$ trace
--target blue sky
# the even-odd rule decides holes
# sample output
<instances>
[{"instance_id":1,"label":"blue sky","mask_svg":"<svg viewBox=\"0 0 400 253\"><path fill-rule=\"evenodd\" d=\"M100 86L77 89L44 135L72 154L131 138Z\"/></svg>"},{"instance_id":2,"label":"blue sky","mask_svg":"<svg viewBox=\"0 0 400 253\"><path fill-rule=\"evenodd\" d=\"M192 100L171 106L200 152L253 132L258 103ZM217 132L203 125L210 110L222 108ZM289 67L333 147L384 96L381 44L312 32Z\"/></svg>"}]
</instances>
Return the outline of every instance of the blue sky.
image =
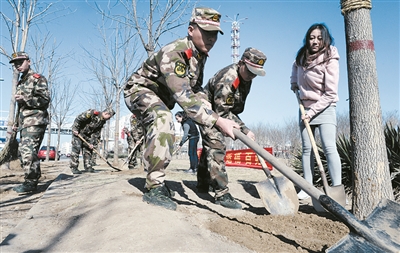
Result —
<instances>
[{"instance_id":1,"label":"blue sky","mask_svg":"<svg viewBox=\"0 0 400 253\"><path fill-rule=\"evenodd\" d=\"M232 63L230 33L231 25L230 20L239 14L238 19L242 21L240 33L240 54L248 47L254 47L264 52L268 58L264 67L266 71L266 77L258 77L254 79L252 89L247 101L244 113L240 115L243 121L249 125L261 123L276 124L284 124L286 120L296 118L298 105L295 96L290 89L289 80L291 72L291 66L297 51L301 47L306 30L314 23L323 22L328 26L333 36L340 55L340 72L338 112L349 112L347 70L344 19L341 13L339 0L319 1L293 1L272 1L268 0L250 1L203 1L199 0L197 6L208 6L218 10L222 15L222 21L221 26L225 34L219 36L217 43L211 51L210 56L207 62L204 77L206 82L216 71ZM372 4L371 15L381 105L383 113L387 112L400 111L400 61L399 44L400 4L398 0L373 0ZM94 27L100 17L83 1L61 1L65 5L77 11L50 23L43 29L43 33L50 32L52 37L61 43L59 50L65 53L73 51L76 56L84 55L81 46L88 47L92 43L96 44L97 33ZM1 100L1 111L8 111L12 75L7 59L1 55L0 76L4 81L0 82ZM80 83L82 87L88 86L87 81L90 77L75 60L70 60L65 66L64 72L76 83ZM161 42L165 44L187 34L187 26L174 30L174 34L166 34ZM7 31L2 20L0 42L7 50L11 49L7 37ZM91 106L84 101L76 101L83 106L77 109L77 114ZM139 9L148 10L145 1L140 1ZM1 1L1 9L7 12L8 5L5 1ZM126 106L121 105L122 113L128 113ZM95 1L101 5L107 1ZM180 110L177 106L172 112ZM2 117L8 116L2 113Z\"/></svg>"}]
</instances>

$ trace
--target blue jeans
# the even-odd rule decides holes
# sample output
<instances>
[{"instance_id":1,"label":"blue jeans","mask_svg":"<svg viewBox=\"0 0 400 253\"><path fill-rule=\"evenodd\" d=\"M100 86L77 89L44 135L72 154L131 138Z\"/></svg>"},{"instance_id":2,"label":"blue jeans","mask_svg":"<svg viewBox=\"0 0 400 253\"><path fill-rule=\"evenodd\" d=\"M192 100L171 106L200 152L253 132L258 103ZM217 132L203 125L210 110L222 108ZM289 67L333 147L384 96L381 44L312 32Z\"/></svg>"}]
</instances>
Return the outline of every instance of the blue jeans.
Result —
<instances>
[{"instance_id":1,"label":"blue jeans","mask_svg":"<svg viewBox=\"0 0 400 253\"><path fill-rule=\"evenodd\" d=\"M330 177L332 181L333 186L341 185L341 176L342 172L340 156L339 155L336 146L336 125L328 123L330 124L326 124L312 125L310 126L312 130L314 137L315 135L315 129L318 128L320 134L322 145L323 150L327 160L328 169ZM305 180L312 184L313 184L314 166L314 155L312 151L312 147L308 133L303 123L300 127L302 142L303 151L302 156L302 164L304 176Z\"/></svg>"},{"instance_id":2,"label":"blue jeans","mask_svg":"<svg viewBox=\"0 0 400 253\"><path fill-rule=\"evenodd\" d=\"M188 156L189 154L190 164L190 170L191 168L194 172L195 171L197 170L198 162L197 150L197 146L199 139L199 137L197 137L189 139Z\"/></svg>"}]
</instances>

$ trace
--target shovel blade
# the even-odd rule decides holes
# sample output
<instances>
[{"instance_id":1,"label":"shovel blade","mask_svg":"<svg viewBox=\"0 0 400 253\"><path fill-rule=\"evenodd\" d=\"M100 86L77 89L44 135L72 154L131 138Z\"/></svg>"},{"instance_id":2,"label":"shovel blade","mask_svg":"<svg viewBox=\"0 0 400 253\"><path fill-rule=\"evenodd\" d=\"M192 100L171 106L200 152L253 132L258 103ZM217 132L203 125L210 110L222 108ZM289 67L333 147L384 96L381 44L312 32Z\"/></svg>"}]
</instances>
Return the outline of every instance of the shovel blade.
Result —
<instances>
[{"instance_id":1,"label":"shovel blade","mask_svg":"<svg viewBox=\"0 0 400 253\"><path fill-rule=\"evenodd\" d=\"M400 252L400 204L387 199L383 199L367 218L362 222L369 227L369 231L374 234L376 239L379 243L377 243L372 240L366 240L363 234L350 233L326 251L335 253L348 252ZM386 248L381 248L383 244Z\"/></svg>"},{"instance_id":2,"label":"shovel blade","mask_svg":"<svg viewBox=\"0 0 400 253\"><path fill-rule=\"evenodd\" d=\"M344 207L346 206L346 196L344 188L344 185L337 185L339 186L335 186L327 187L327 189L319 189L322 191L328 196ZM319 201L313 198L312 197L312 201L314 209L318 212L328 212L320 203Z\"/></svg>"},{"instance_id":3,"label":"shovel blade","mask_svg":"<svg viewBox=\"0 0 400 253\"><path fill-rule=\"evenodd\" d=\"M273 177L272 179L268 179L255 184L257 190L262 201L268 212L272 215L292 215L296 214L299 208L299 203L297 195L293 183L286 178L278 176L280 177Z\"/></svg>"}]
</instances>

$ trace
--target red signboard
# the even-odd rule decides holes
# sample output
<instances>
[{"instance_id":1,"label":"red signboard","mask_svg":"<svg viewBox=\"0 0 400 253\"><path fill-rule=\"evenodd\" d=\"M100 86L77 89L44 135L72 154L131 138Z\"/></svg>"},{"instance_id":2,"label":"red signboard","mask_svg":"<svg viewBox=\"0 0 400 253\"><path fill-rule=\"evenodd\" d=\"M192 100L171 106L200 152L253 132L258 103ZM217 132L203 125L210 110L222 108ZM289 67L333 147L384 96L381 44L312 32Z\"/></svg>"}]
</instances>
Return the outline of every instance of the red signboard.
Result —
<instances>
[{"instance_id":1,"label":"red signboard","mask_svg":"<svg viewBox=\"0 0 400 253\"><path fill-rule=\"evenodd\" d=\"M239 150L228 150L226 153L225 160L226 166L239 167L245 167L249 168L262 169L262 167L258 160L258 159L255 153L252 149L243 149ZM272 155L273 153L273 149L272 147L263 148ZM270 171L271 169L272 171L273 166L266 161L265 161ZM197 152L199 159L202 149L198 149Z\"/></svg>"}]
</instances>

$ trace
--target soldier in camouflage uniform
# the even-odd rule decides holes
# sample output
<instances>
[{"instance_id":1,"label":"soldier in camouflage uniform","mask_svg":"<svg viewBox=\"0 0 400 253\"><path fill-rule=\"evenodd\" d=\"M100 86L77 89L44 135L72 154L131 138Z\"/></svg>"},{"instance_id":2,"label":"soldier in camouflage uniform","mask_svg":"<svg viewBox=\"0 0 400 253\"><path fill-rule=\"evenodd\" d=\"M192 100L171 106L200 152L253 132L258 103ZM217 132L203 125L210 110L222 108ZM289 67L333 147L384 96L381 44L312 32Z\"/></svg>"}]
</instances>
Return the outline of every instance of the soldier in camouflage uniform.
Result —
<instances>
[{"instance_id":1,"label":"soldier in camouflage uniform","mask_svg":"<svg viewBox=\"0 0 400 253\"><path fill-rule=\"evenodd\" d=\"M266 60L266 56L260 51L254 48L247 48L243 54L239 62L230 65L217 72L208 82L204 88L207 93L213 109L221 117L233 120L239 124L241 131L249 137L254 140L255 136L239 117L238 115L243 112L246 99L250 91L252 81L257 75L264 76L265 72L263 66ZM197 187L200 192L209 192L209 185L214 189L216 201L227 208L240 209L241 205L233 198L229 192L228 183L228 177L225 168L225 163L224 158L226 154L226 147L223 134L215 127L199 126L202 137L202 141L203 147L198 168L198 183ZM231 201L220 202L226 198L231 199Z\"/></svg>"},{"instance_id":2,"label":"soldier in camouflage uniform","mask_svg":"<svg viewBox=\"0 0 400 253\"><path fill-rule=\"evenodd\" d=\"M135 114L144 126L146 137L143 157L145 168L148 172L145 185L146 191L143 196L143 201L170 209L175 210L177 205L171 198L171 192L165 185L165 170L170 162L172 156L174 140L174 124L171 110L177 102L191 119L200 124L210 127L216 126L234 139L233 127L239 128L237 123L220 117L213 111L202 88L204 66L209 52L218 38L218 32L222 33L220 26L220 13L210 8L194 8L188 27L188 36L177 40L163 47L148 58L136 72L128 79L124 89L125 102L130 111Z\"/></svg>"},{"instance_id":3,"label":"soldier in camouflage uniform","mask_svg":"<svg viewBox=\"0 0 400 253\"><path fill-rule=\"evenodd\" d=\"M110 108L100 112L96 110L90 109L84 112L77 116L72 126L72 131L73 133L71 142L72 146L71 154L70 159L70 167L73 174L81 174L82 172L78 170L79 162L79 155L82 149L85 172L93 173L95 171L92 167L91 161L94 145L98 143L98 137L92 139L92 136L96 136L100 135L103 127L107 120L108 120L115 114L114 110ZM83 138L90 144L89 146L81 140L78 136L78 134Z\"/></svg>"},{"instance_id":4,"label":"soldier in camouflage uniform","mask_svg":"<svg viewBox=\"0 0 400 253\"><path fill-rule=\"evenodd\" d=\"M143 141L141 139L144 134L144 130L142 125L140 121L138 119L135 114L132 114L130 121L131 129L127 134L127 141L129 145L128 152L130 154L133 148L136 146L136 149L134 150L130 160L128 164L128 168L131 169L139 169L143 168L142 155L143 157L143 144L142 146Z\"/></svg>"},{"instance_id":5,"label":"soldier in camouflage uniform","mask_svg":"<svg viewBox=\"0 0 400 253\"><path fill-rule=\"evenodd\" d=\"M49 115L47 110L50 100L50 96L46 78L30 69L30 62L28 54L24 52L17 52L12 55L12 60L10 61L14 66L22 75L17 85L15 99L18 104L19 111L18 126L20 133L20 138L19 151L21 155L21 166L24 170L25 175L25 179L24 183L12 189L19 193L34 191L37 189L38 180L41 176L40 161L37 155L45 133L46 127L49 122Z\"/></svg>"}]
</instances>

